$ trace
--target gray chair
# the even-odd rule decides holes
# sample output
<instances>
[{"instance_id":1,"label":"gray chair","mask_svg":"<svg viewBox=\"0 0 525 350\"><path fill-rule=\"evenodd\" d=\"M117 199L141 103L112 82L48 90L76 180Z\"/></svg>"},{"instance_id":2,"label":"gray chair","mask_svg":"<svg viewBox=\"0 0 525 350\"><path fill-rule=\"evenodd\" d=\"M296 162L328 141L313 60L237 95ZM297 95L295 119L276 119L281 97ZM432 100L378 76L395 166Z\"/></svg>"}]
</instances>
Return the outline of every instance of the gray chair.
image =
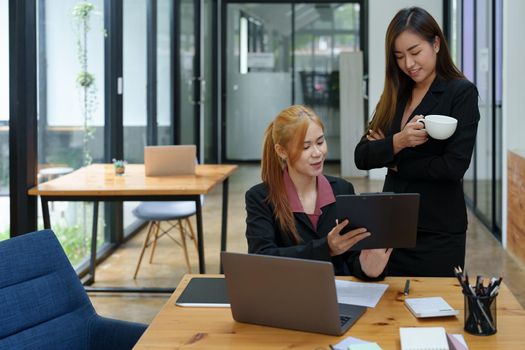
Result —
<instances>
[{"instance_id":1,"label":"gray chair","mask_svg":"<svg viewBox=\"0 0 525 350\"><path fill-rule=\"evenodd\" d=\"M154 254L158 239L165 235L172 239L176 244L182 247L185 257L188 272L191 273L191 266L189 260L186 242L186 236L194 241L195 247L198 253L197 239L193 228L189 218L196 214L196 209L195 202L191 201L177 201L175 202L142 202L133 210L133 214L139 219L149 222L148 230L142 247L133 278L136 279L146 248L152 245L149 262L152 263ZM175 228L179 229L180 241L171 235L171 231ZM161 222L166 222L168 226L167 230L161 227ZM203 196L201 196L201 205L203 201Z\"/></svg>"}]
</instances>

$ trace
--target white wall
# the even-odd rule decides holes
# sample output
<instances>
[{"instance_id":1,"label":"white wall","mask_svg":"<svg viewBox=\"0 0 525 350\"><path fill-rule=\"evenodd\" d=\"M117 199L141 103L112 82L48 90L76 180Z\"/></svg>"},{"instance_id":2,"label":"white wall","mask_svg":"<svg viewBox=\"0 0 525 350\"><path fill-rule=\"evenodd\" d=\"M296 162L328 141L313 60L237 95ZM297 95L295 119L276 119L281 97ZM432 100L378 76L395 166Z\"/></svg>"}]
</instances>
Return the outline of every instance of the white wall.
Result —
<instances>
[{"instance_id":1,"label":"white wall","mask_svg":"<svg viewBox=\"0 0 525 350\"><path fill-rule=\"evenodd\" d=\"M418 6L427 10L436 20L441 26L443 22L443 0L398 0L394 1L374 0L369 0L369 15L368 26L369 40L368 44L369 52L369 114L372 115L378 102L383 89L384 82L385 62L385 56L384 47L386 30L391 20L398 11L403 8L413 6ZM368 173L371 179L383 179L386 173L386 169L374 169Z\"/></svg>"},{"instance_id":2,"label":"white wall","mask_svg":"<svg viewBox=\"0 0 525 350\"><path fill-rule=\"evenodd\" d=\"M521 44L519 40L525 32L525 22L522 17L525 12L525 2L521 0L505 0L503 4L503 65L502 88L503 140L502 155L503 165L502 180L503 184L502 197L502 241L505 248L507 244L507 202L508 194L507 171L507 152L510 150L525 156L525 138L522 136L525 129L525 119L523 109L523 82L525 78L525 66L523 63L523 58L525 54L525 47Z\"/></svg>"},{"instance_id":3,"label":"white wall","mask_svg":"<svg viewBox=\"0 0 525 350\"><path fill-rule=\"evenodd\" d=\"M525 55L525 46L520 42L519 38L525 34L525 21L523 21L523 14L525 14L525 2L521 0L508 0L503 2L503 84L502 88L503 92L503 119L506 123L506 141L508 150L518 150L525 151L525 139L522 134L525 129L525 114L523 108L523 85L525 77L525 66L522 59Z\"/></svg>"}]
</instances>

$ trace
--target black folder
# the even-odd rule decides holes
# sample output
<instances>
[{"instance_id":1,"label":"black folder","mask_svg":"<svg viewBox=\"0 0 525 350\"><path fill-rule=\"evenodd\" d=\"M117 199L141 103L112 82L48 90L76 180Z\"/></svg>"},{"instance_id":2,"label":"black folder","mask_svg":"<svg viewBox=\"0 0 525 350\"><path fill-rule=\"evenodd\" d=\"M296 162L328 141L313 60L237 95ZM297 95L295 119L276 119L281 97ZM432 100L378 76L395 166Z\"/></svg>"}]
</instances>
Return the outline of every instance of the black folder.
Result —
<instances>
[{"instance_id":1,"label":"black folder","mask_svg":"<svg viewBox=\"0 0 525 350\"><path fill-rule=\"evenodd\" d=\"M198 307L230 307L230 303L228 297L226 287L226 283L224 278L198 277L193 277L188 284L177 300L175 304L179 306Z\"/></svg>"},{"instance_id":2,"label":"black folder","mask_svg":"<svg viewBox=\"0 0 525 350\"><path fill-rule=\"evenodd\" d=\"M337 217L340 222L345 219L349 219L349 223L341 232L342 235L352 229L363 227L367 229L372 235L360 241L349 249L353 250L387 248L411 248L416 246L417 230L420 194L416 193L367 193L356 195L342 195L336 196L336 207Z\"/></svg>"}]
</instances>

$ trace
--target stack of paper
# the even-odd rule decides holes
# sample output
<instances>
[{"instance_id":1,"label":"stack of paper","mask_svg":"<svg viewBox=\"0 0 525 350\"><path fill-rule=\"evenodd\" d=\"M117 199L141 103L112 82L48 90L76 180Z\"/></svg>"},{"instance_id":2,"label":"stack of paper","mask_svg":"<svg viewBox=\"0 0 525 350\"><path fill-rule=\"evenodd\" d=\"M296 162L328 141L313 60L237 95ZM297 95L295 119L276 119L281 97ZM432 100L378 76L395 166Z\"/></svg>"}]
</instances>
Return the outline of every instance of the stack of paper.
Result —
<instances>
[{"instance_id":1,"label":"stack of paper","mask_svg":"<svg viewBox=\"0 0 525 350\"><path fill-rule=\"evenodd\" d=\"M405 298L405 304L410 311L418 318L431 317L451 316L456 315L460 312L454 309L441 297L425 297L423 298Z\"/></svg>"},{"instance_id":2,"label":"stack of paper","mask_svg":"<svg viewBox=\"0 0 525 350\"><path fill-rule=\"evenodd\" d=\"M401 350L449 350L447 338L444 327L414 327L406 328L400 327Z\"/></svg>"},{"instance_id":3,"label":"stack of paper","mask_svg":"<svg viewBox=\"0 0 525 350\"><path fill-rule=\"evenodd\" d=\"M374 342L370 342L357 338L351 337L349 336L337 344L330 347L334 350L381 350L381 348L378 344Z\"/></svg>"},{"instance_id":4,"label":"stack of paper","mask_svg":"<svg viewBox=\"0 0 525 350\"><path fill-rule=\"evenodd\" d=\"M382 284L366 282L357 282L340 280L336 280L337 303L364 306L374 308L388 287L388 284Z\"/></svg>"}]
</instances>

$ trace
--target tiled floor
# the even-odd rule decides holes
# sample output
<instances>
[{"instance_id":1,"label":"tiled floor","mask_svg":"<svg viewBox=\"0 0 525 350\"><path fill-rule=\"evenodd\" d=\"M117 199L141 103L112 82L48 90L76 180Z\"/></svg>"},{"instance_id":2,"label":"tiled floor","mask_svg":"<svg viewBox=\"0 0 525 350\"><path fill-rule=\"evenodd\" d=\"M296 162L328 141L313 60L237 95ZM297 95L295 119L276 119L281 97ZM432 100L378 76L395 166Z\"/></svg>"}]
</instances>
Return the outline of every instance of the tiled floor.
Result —
<instances>
[{"instance_id":1,"label":"tiled floor","mask_svg":"<svg viewBox=\"0 0 525 350\"><path fill-rule=\"evenodd\" d=\"M131 279L146 232L141 232L97 268L96 286L116 285L121 286L146 286L175 287L186 270L183 253L170 239L164 238L159 241L152 264L148 263L149 255L147 250L137 280ZM521 304L525 308L525 267L520 265L502 249L500 244L474 216L469 215L469 228L467 236L467 247L466 268L471 275L502 276L509 287ZM105 294L93 293L90 298L99 313L106 316L149 323L167 300L167 295ZM259 182L259 166L244 165L230 178L230 193L228 223L228 251L246 252L247 248L244 236L245 224L244 193L253 185ZM206 265L207 273L219 273L220 226L222 187L218 186L206 199L203 213ZM350 179L358 192L366 192L381 191L382 181L372 181L361 179ZM193 272L198 272L198 261L195 248L190 240L188 246ZM327 166L326 173L338 175L339 166Z\"/></svg>"}]
</instances>

